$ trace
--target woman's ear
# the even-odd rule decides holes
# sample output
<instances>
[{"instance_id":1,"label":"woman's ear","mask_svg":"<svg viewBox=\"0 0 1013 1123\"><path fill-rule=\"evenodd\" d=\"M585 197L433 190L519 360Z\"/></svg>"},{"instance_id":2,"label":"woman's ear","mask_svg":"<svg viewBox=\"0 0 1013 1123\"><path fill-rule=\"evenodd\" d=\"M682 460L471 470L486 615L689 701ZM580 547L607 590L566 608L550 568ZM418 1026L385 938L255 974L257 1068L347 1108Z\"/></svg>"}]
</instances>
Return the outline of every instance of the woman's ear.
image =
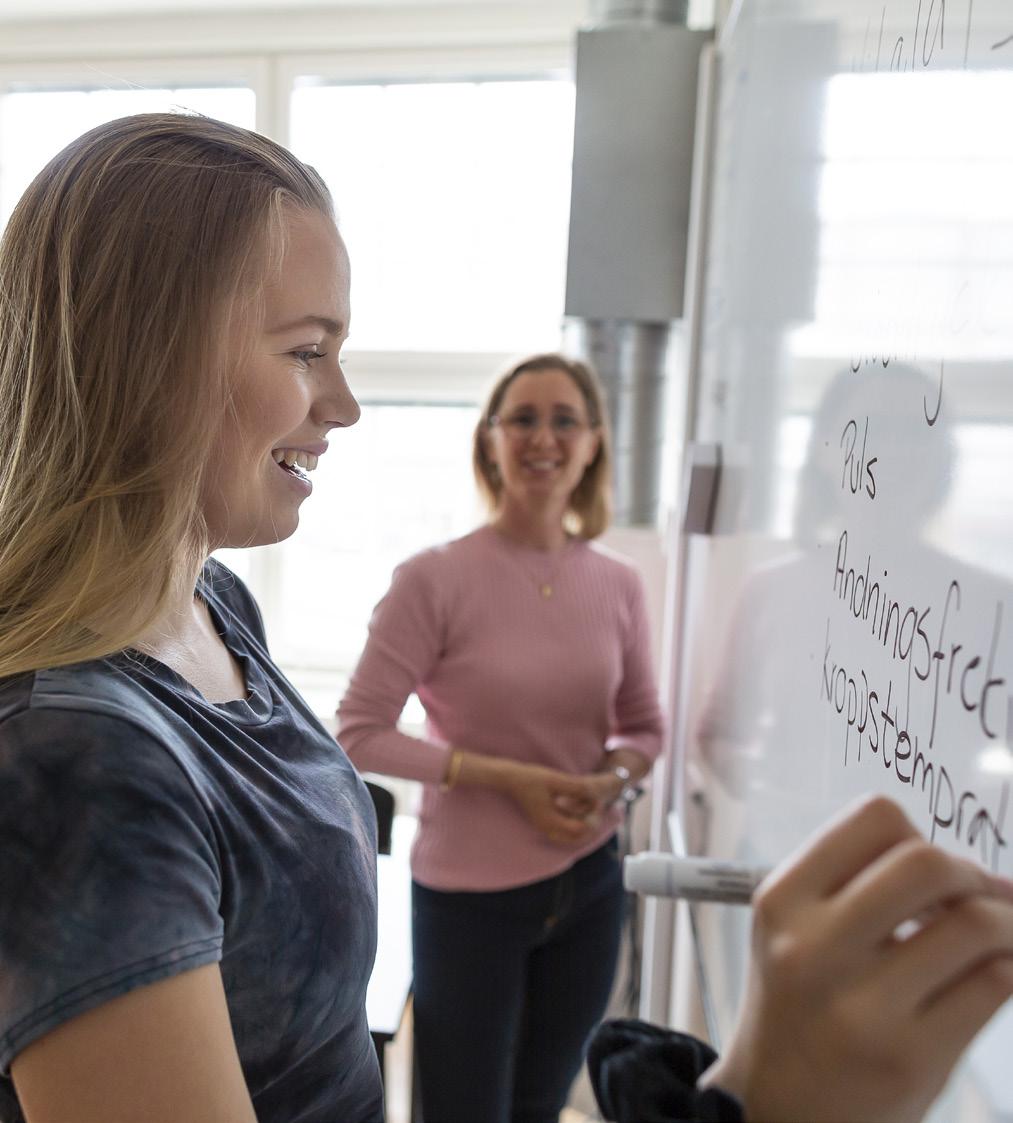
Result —
<instances>
[{"instance_id":1,"label":"woman's ear","mask_svg":"<svg viewBox=\"0 0 1013 1123\"><path fill-rule=\"evenodd\" d=\"M585 465L585 469L589 467L593 464L601 449L602 439L601 428L597 428L592 431L593 440L591 450Z\"/></svg>"}]
</instances>

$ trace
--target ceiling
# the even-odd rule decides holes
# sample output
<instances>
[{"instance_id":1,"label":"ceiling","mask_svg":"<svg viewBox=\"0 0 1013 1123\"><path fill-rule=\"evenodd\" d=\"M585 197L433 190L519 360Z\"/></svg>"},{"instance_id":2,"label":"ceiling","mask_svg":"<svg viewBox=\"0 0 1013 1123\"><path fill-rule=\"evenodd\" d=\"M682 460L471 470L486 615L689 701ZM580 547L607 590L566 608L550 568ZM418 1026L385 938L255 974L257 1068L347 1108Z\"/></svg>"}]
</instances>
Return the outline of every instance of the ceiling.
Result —
<instances>
[{"instance_id":1,"label":"ceiling","mask_svg":"<svg viewBox=\"0 0 1013 1123\"><path fill-rule=\"evenodd\" d=\"M293 6L281 0L0 0L0 22L5 21L96 17L148 13L171 14L175 13L282 9ZM297 0L296 6L302 9L330 9L348 7L380 7L421 5L432 0ZM483 5L497 2L497 0L441 0L442 4Z\"/></svg>"}]
</instances>

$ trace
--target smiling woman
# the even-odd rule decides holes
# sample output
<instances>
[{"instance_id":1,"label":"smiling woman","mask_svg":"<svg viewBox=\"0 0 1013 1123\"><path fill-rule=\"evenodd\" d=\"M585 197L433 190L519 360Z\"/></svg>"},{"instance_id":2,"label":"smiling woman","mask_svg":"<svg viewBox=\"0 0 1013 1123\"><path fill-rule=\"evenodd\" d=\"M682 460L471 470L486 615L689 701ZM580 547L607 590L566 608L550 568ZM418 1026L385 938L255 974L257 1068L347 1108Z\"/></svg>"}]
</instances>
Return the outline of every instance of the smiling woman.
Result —
<instances>
[{"instance_id":1,"label":"smiling woman","mask_svg":"<svg viewBox=\"0 0 1013 1123\"><path fill-rule=\"evenodd\" d=\"M599 384L588 366L554 353L516 363L493 387L474 431L473 466L490 514L488 525L402 563L372 618L369 639L339 711L341 741L359 766L424 782L422 809L413 856L414 1017L424 1115L444 1123L500 1123L557 1119L582 1060L587 1037L605 1009L616 963L623 899L615 837L624 791L646 773L661 747L661 716L651 667L643 586L629 564L591 541L607 527L609 507L609 440ZM425 739L407 736L397 726L405 698L416 690L428 717Z\"/></svg>"},{"instance_id":2,"label":"smiling woman","mask_svg":"<svg viewBox=\"0 0 1013 1123\"><path fill-rule=\"evenodd\" d=\"M330 428L353 425L360 410L341 373L340 353L349 320L349 265L344 246L329 215L288 209L281 216L280 257L238 324L235 353L243 355L238 389L208 465L205 514L211 548L256 546L285 539L297 528L299 503L313 491L307 474L328 448L322 434Z\"/></svg>"},{"instance_id":3,"label":"smiling woman","mask_svg":"<svg viewBox=\"0 0 1013 1123\"><path fill-rule=\"evenodd\" d=\"M271 661L257 606L238 579L208 555L216 548L279 541L294 530L328 431L354 424L360 413L339 365L348 322L348 263L326 188L314 171L265 138L211 119L149 113L102 125L76 140L44 168L15 208L0 248L0 421L0 769L0 1119L5 1123L172 1123L191 1118L227 1123L381 1123L382 1093L364 1008L376 937L375 822L370 798L346 757Z\"/></svg>"}]
</instances>

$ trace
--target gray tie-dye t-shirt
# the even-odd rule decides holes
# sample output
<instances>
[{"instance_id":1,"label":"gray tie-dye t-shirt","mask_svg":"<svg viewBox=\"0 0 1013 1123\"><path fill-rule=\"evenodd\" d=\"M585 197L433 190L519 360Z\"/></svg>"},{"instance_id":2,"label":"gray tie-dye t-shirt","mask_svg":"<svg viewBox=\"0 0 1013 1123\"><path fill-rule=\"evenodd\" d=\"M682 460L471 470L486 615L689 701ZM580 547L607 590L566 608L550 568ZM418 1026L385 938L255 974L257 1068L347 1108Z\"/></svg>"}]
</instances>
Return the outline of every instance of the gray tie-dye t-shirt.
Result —
<instances>
[{"instance_id":1,"label":"gray tie-dye t-shirt","mask_svg":"<svg viewBox=\"0 0 1013 1123\"><path fill-rule=\"evenodd\" d=\"M343 753L270 660L257 607L245 589L225 567L209 562L199 587L221 635L245 671L248 695L245 700L214 705L162 663L130 654L0 681L0 1121L21 1120L10 1074L12 1057L56 1025L127 991L203 964L220 962L237 1048L259 1123L379 1123L383 1114L379 1071L365 1016L365 994L376 941L375 819L369 795Z\"/></svg>"}]
</instances>

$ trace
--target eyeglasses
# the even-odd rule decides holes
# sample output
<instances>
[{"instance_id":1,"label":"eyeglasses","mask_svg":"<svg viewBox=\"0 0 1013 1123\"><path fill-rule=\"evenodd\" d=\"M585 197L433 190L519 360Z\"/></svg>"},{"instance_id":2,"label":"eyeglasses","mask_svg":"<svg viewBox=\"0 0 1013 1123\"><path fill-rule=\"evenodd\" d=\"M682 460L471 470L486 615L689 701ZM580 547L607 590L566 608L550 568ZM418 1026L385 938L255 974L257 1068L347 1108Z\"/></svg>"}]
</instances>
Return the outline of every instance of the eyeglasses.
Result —
<instances>
[{"instance_id":1,"label":"eyeglasses","mask_svg":"<svg viewBox=\"0 0 1013 1123\"><path fill-rule=\"evenodd\" d=\"M536 412L520 411L505 417L495 415L489 418L489 427L500 426L513 438L520 439L531 437L542 427L543 420ZM571 414L559 413L551 416L544 421L556 439L566 440L576 438L579 434L592 427L588 421Z\"/></svg>"}]
</instances>

